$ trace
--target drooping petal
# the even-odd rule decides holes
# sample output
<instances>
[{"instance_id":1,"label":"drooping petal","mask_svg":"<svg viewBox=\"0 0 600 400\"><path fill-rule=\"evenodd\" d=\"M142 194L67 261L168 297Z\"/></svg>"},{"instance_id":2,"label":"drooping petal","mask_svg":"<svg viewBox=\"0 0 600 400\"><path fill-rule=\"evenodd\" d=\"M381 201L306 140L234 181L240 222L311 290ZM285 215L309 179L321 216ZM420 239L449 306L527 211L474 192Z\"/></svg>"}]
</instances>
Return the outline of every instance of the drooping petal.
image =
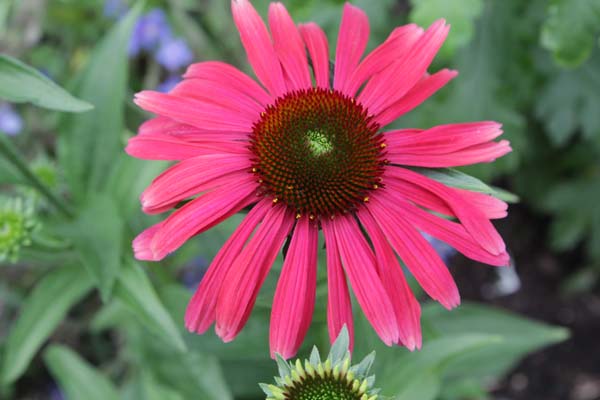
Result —
<instances>
[{"instance_id":1,"label":"drooping petal","mask_svg":"<svg viewBox=\"0 0 600 400\"><path fill-rule=\"evenodd\" d=\"M207 101L201 101L193 99L180 97L164 93L149 91L143 91L136 94L134 101L138 106L147 111L168 117L181 123L191 125L203 129L222 131L245 132L251 132L252 128L253 120L231 110Z\"/></svg>"},{"instance_id":2,"label":"drooping petal","mask_svg":"<svg viewBox=\"0 0 600 400\"><path fill-rule=\"evenodd\" d=\"M364 207L356 213L369 236L373 245L380 276L394 307L399 331L399 338L403 345L410 350L421 347L422 340L420 320L421 312L420 304L415 297L407 283L402 270L394 253L382 232L376 222L368 211Z\"/></svg>"},{"instance_id":3,"label":"drooping petal","mask_svg":"<svg viewBox=\"0 0 600 400\"><path fill-rule=\"evenodd\" d=\"M309 53L313 68L317 87L327 89L330 87L329 76L329 50L327 37L321 28L314 23L308 23L299 25L300 31Z\"/></svg>"},{"instance_id":4,"label":"drooping petal","mask_svg":"<svg viewBox=\"0 0 600 400\"><path fill-rule=\"evenodd\" d=\"M162 224L162 221L146 229L136 237L133 241L132 245L134 252L135 258L139 260L152 261L154 260L154 256L153 252L151 248L151 243L156 233L160 228Z\"/></svg>"},{"instance_id":5,"label":"drooping petal","mask_svg":"<svg viewBox=\"0 0 600 400\"><path fill-rule=\"evenodd\" d=\"M358 64L367 45L369 37L369 23L367 15L360 9L346 2L343 13L338 36L336 51L334 75L334 88L349 96L354 95L348 91L351 76Z\"/></svg>"},{"instance_id":6,"label":"drooping petal","mask_svg":"<svg viewBox=\"0 0 600 400\"><path fill-rule=\"evenodd\" d=\"M256 183L249 173L247 178L241 179L231 184L222 186L195 199L178 209L165 220L155 234L150 245L154 260L158 261L178 248L190 238L212 227L226 219L256 200L255 192Z\"/></svg>"},{"instance_id":7,"label":"drooping petal","mask_svg":"<svg viewBox=\"0 0 600 400\"><path fill-rule=\"evenodd\" d=\"M352 217L344 216L338 216L333 221L325 219L322 223L326 241L335 240L345 269L356 297L367 318L383 342L390 346L398 341L399 333L394 308L377 272L374 256L356 222Z\"/></svg>"},{"instance_id":8,"label":"drooping petal","mask_svg":"<svg viewBox=\"0 0 600 400\"><path fill-rule=\"evenodd\" d=\"M232 0L232 10L234 21L239 31L242 43L246 51L249 63L251 64L256 75L272 96L277 97L283 95L286 91L286 87L282 71L279 60L275 51L269 34L261 18L252 5L248 0Z\"/></svg>"},{"instance_id":9,"label":"drooping petal","mask_svg":"<svg viewBox=\"0 0 600 400\"><path fill-rule=\"evenodd\" d=\"M409 200L418 205L441 214L452 217L457 217L453 210L451 209L443 198L420 186L410 182L401 180L386 180L384 183L392 189L391 194L397 193L400 198ZM448 191L453 191L457 195L462 197L469 203L480 210L486 218L493 219L506 217L508 205L504 202L489 195L455 188L448 187Z\"/></svg>"},{"instance_id":10,"label":"drooping petal","mask_svg":"<svg viewBox=\"0 0 600 400\"><path fill-rule=\"evenodd\" d=\"M158 176L142 194L140 198L144 213L158 213L163 212L171 208L179 202L189 197L220 185L230 183L244 178L243 174L250 169L249 157L245 155L209 155L189 158L171 167Z\"/></svg>"},{"instance_id":11,"label":"drooping petal","mask_svg":"<svg viewBox=\"0 0 600 400\"><path fill-rule=\"evenodd\" d=\"M346 326L349 334L350 342L350 352L353 348L354 336L352 307L345 274L342 266L338 247L332 229L326 234L328 226L323 225L323 231L325 235L327 264L328 299L327 314L327 319L329 336L331 344L335 341L343 327Z\"/></svg>"},{"instance_id":12,"label":"drooping petal","mask_svg":"<svg viewBox=\"0 0 600 400\"><path fill-rule=\"evenodd\" d=\"M351 75L347 88L348 94L354 96L360 87L369 79L374 75L380 72L405 55L411 49L413 45L423 32L423 29L414 24L410 24L394 29L386 41L375 49L365 57Z\"/></svg>"},{"instance_id":13,"label":"drooping petal","mask_svg":"<svg viewBox=\"0 0 600 400\"><path fill-rule=\"evenodd\" d=\"M312 318L315 297L318 235L318 229L307 217L303 217L297 222L274 295L270 326L270 345L271 357L275 358L276 353L287 359L295 355L305 335Z\"/></svg>"},{"instance_id":14,"label":"drooping petal","mask_svg":"<svg viewBox=\"0 0 600 400\"><path fill-rule=\"evenodd\" d=\"M280 60L288 79L288 88L294 90L308 89L312 86L304 44L296 26L283 4L279 3L271 3L269 7L269 24L273 38L275 50Z\"/></svg>"},{"instance_id":15,"label":"drooping petal","mask_svg":"<svg viewBox=\"0 0 600 400\"><path fill-rule=\"evenodd\" d=\"M421 79L446 37L449 29L444 20L438 20L422 34L418 41L414 44L410 52L403 58L372 78L358 97L358 101L368 109L370 114L378 114L400 99L412 89Z\"/></svg>"},{"instance_id":16,"label":"drooping petal","mask_svg":"<svg viewBox=\"0 0 600 400\"><path fill-rule=\"evenodd\" d=\"M460 302L458 290L452 277L440 257L422 235L402 216L393 209L388 202L381 201L377 196L372 196L368 209L396 252L425 291L434 299L438 301L445 307L449 309L456 307Z\"/></svg>"},{"instance_id":17,"label":"drooping petal","mask_svg":"<svg viewBox=\"0 0 600 400\"><path fill-rule=\"evenodd\" d=\"M454 213L466 229L481 246L492 254L497 255L505 252L506 248L502 239L491 223L479 209L466 202L464 198L446 186L434 180L417 173L404 168L393 167L386 169L385 174L390 177L411 182L428 190L445 201L448 206Z\"/></svg>"},{"instance_id":18,"label":"drooping petal","mask_svg":"<svg viewBox=\"0 0 600 400\"><path fill-rule=\"evenodd\" d=\"M208 61L190 65L183 77L186 79L200 79L213 80L217 82L225 83L242 92L259 102L261 105L266 106L273 102L273 98L253 79L233 66L229 64L217 61Z\"/></svg>"},{"instance_id":19,"label":"drooping petal","mask_svg":"<svg viewBox=\"0 0 600 400\"><path fill-rule=\"evenodd\" d=\"M399 198L386 193L386 195L391 202L401 210L403 216L409 221L421 230L431 235L453 247L458 251L471 259L495 266L506 266L509 262L509 257L506 252L496 255L490 253L483 248L466 230L460 223L450 221L430 213Z\"/></svg>"},{"instance_id":20,"label":"drooping petal","mask_svg":"<svg viewBox=\"0 0 600 400\"><path fill-rule=\"evenodd\" d=\"M242 249L254 230L263 219L267 212L271 207L271 201L267 199L256 204L221 248L213 260L194 295L190 301L186 310L185 321L186 328L190 331L200 333L204 333L212 324L215 320L216 316L215 311L219 292L226 275L234 261L240 253Z\"/></svg>"},{"instance_id":21,"label":"drooping petal","mask_svg":"<svg viewBox=\"0 0 600 400\"><path fill-rule=\"evenodd\" d=\"M233 262L224 280L220 291L218 295L216 313L216 333L225 343L233 340L245 324L255 303L258 293L279 251L291 229L294 221L294 215L283 206L277 205L271 208L247 245Z\"/></svg>"}]
</instances>

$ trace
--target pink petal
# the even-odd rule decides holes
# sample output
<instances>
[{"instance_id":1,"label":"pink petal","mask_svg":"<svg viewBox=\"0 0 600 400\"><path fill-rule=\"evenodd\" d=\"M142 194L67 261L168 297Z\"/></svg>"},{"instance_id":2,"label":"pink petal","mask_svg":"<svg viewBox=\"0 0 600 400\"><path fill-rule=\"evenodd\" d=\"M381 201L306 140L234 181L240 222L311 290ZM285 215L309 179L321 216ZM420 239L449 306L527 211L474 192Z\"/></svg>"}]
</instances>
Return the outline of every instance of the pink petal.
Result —
<instances>
[{"instance_id":1,"label":"pink petal","mask_svg":"<svg viewBox=\"0 0 600 400\"><path fill-rule=\"evenodd\" d=\"M286 87L280 63L267 30L261 18L252 5L248 0L232 0L232 10L234 21L240 33L241 40L247 54L250 65L251 64L256 75L267 89L273 97L278 97L286 93Z\"/></svg>"},{"instance_id":2,"label":"pink petal","mask_svg":"<svg viewBox=\"0 0 600 400\"><path fill-rule=\"evenodd\" d=\"M391 163L402 165L435 168L455 167L487 162L491 162L507 154L512 151L508 141L502 140L499 142L492 142L480 144L450 153L443 154L403 153L389 151L387 157Z\"/></svg>"},{"instance_id":3,"label":"pink petal","mask_svg":"<svg viewBox=\"0 0 600 400\"><path fill-rule=\"evenodd\" d=\"M461 196L446 186L434 180L412 171L402 168L396 167L386 168L385 174L396 179L405 180L413 183L429 191L443 199L458 218L469 233L479 242L481 246L492 254L497 255L505 252L506 248L502 239L491 223L480 210L469 203Z\"/></svg>"},{"instance_id":4,"label":"pink petal","mask_svg":"<svg viewBox=\"0 0 600 400\"><path fill-rule=\"evenodd\" d=\"M438 20L422 35L409 53L403 58L372 78L358 97L358 101L368 108L370 114L378 114L400 99L414 87L425 73L431 62L444 41L449 29L444 20Z\"/></svg>"},{"instance_id":5,"label":"pink petal","mask_svg":"<svg viewBox=\"0 0 600 400\"><path fill-rule=\"evenodd\" d=\"M398 341L399 333L393 305L377 273L374 256L356 222L352 217L340 216L331 221L326 219L322 220L323 230L327 241L335 240L339 250L340 256L356 297L367 318L384 343L390 346Z\"/></svg>"},{"instance_id":6,"label":"pink petal","mask_svg":"<svg viewBox=\"0 0 600 400\"><path fill-rule=\"evenodd\" d=\"M354 93L350 93L349 88L349 79L357 66L366 47L369 37L369 23L367 15L360 9L346 2L344 7L343 14L339 30L336 52L334 76L334 88L349 96L353 96Z\"/></svg>"},{"instance_id":7,"label":"pink petal","mask_svg":"<svg viewBox=\"0 0 600 400\"><path fill-rule=\"evenodd\" d=\"M134 157L147 160L181 160L198 156L219 154L224 155L240 155L248 153L247 144L242 142L224 141L213 141L192 143L169 135L164 135L155 134L151 135L138 135L130 138L125 149L126 153Z\"/></svg>"},{"instance_id":8,"label":"pink petal","mask_svg":"<svg viewBox=\"0 0 600 400\"><path fill-rule=\"evenodd\" d=\"M327 89L330 87L329 82L329 51L327 37L321 28L317 25L313 23L308 23L299 25L300 31L309 53L311 60L317 87Z\"/></svg>"},{"instance_id":9,"label":"pink petal","mask_svg":"<svg viewBox=\"0 0 600 400\"><path fill-rule=\"evenodd\" d=\"M425 291L434 299L438 301L445 307L449 309L456 307L460 302L458 290L450 273L439 256L427 241L414 227L392 208L389 202L381 201L378 196L373 195L367 208L381 229L396 252Z\"/></svg>"},{"instance_id":10,"label":"pink petal","mask_svg":"<svg viewBox=\"0 0 600 400\"><path fill-rule=\"evenodd\" d=\"M141 195L141 200L143 211L150 214L163 212L171 208L178 203L192 196L224 184L232 183L237 180L243 180L251 167L248 156L222 155L210 155L191 158L185 160L171 167L155 178L151 184Z\"/></svg>"},{"instance_id":11,"label":"pink petal","mask_svg":"<svg viewBox=\"0 0 600 400\"><path fill-rule=\"evenodd\" d=\"M187 98L183 98L169 94L150 91L143 91L136 94L134 101L137 105L147 111L164 116L168 117L179 122L197 127L203 129L223 131L246 132L251 132L253 120L216 104Z\"/></svg>"},{"instance_id":12,"label":"pink petal","mask_svg":"<svg viewBox=\"0 0 600 400\"><path fill-rule=\"evenodd\" d=\"M305 216L297 222L283 266L274 296L270 326L270 345L271 357L275 358L276 353L281 355L285 360L296 354L309 326L313 313L316 285L317 250L318 240L318 228Z\"/></svg>"},{"instance_id":13,"label":"pink petal","mask_svg":"<svg viewBox=\"0 0 600 400\"><path fill-rule=\"evenodd\" d=\"M273 98L254 80L244 73L229 64L217 61L208 61L206 62L192 64L187 70L184 76L185 79L193 78L209 80L225 83L259 102L263 106L267 106L273 102Z\"/></svg>"},{"instance_id":14,"label":"pink petal","mask_svg":"<svg viewBox=\"0 0 600 400\"><path fill-rule=\"evenodd\" d=\"M329 337L332 344L335 341L343 327L346 326L349 333L350 343L350 352L353 349L354 337L352 306L350 298L345 274L342 266L338 247L332 230L329 231L329 235L325 234L327 228L323 225L323 231L325 235L327 263L328 298L327 317Z\"/></svg>"},{"instance_id":15,"label":"pink petal","mask_svg":"<svg viewBox=\"0 0 600 400\"><path fill-rule=\"evenodd\" d=\"M502 134L501 124L491 121L481 121L483 122L464 123L441 125L425 130L419 131L419 134L406 134L404 130L389 131L384 133L388 146L388 151L399 153L405 152L409 153L430 154L446 154L467 148L471 146L488 142L494 139Z\"/></svg>"},{"instance_id":16,"label":"pink petal","mask_svg":"<svg viewBox=\"0 0 600 400\"><path fill-rule=\"evenodd\" d=\"M347 90L350 95L354 96L358 90L366 81L392 64L392 63L401 58L411 49L413 45L423 32L423 29L414 24L410 24L396 28L384 42L370 53L365 58L352 73L350 80L347 86Z\"/></svg>"},{"instance_id":17,"label":"pink petal","mask_svg":"<svg viewBox=\"0 0 600 400\"><path fill-rule=\"evenodd\" d=\"M194 295L190 301L186 310L185 321L186 328L191 332L204 333L215 320L216 316L215 311L219 292L226 275L235 259L240 253L250 236L271 207L271 201L269 199L261 201L254 206L235 231L221 248L213 260Z\"/></svg>"},{"instance_id":18,"label":"pink petal","mask_svg":"<svg viewBox=\"0 0 600 400\"><path fill-rule=\"evenodd\" d=\"M223 282L217 299L216 318L216 332L225 343L233 340L245 324L255 303L258 293L279 251L291 229L294 222L294 215L283 206L277 205L271 208L247 245L233 262Z\"/></svg>"},{"instance_id":19,"label":"pink petal","mask_svg":"<svg viewBox=\"0 0 600 400\"><path fill-rule=\"evenodd\" d=\"M398 207L403 216L417 227L453 247L460 252L471 259L495 266L506 266L509 262L509 255L505 252L498 255L494 255L483 249L480 245L466 230L460 223L453 222L432 214L401 199L397 196L391 196L386 193L387 200L393 202L394 205Z\"/></svg>"},{"instance_id":20,"label":"pink petal","mask_svg":"<svg viewBox=\"0 0 600 400\"><path fill-rule=\"evenodd\" d=\"M222 186L193 200L177 210L166 219L153 237L151 244L154 260L160 260L181 246L190 238L216 225L242 209L256 200L255 192L257 185L252 176L248 173L248 177L228 185Z\"/></svg>"},{"instance_id":21,"label":"pink petal","mask_svg":"<svg viewBox=\"0 0 600 400\"><path fill-rule=\"evenodd\" d=\"M245 133L236 132L212 131L195 127L190 125L183 124L166 117L159 116L146 121L140 125L138 132L138 136L155 136L159 137L170 136L174 138L193 143L216 142L228 142L247 141L248 135Z\"/></svg>"},{"instance_id":22,"label":"pink petal","mask_svg":"<svg viewBox=\"0 0 600 400\"><path fill-rule=\"evenodd\" d=\"M273 38L275 51L278 55L287 77L289 77L288 84L288 88L295 90L307 89L312 86L304 44L296 26L283 4L279 3L271 3L269 7L269 24Z\"/></svg>"},{"instance_id":23,"label":"pink petal","mask_svg":"<svg viewBox=\"0 0 600 400\"><path fill-rule=\"evenodd\" d=\"M160 222L148 228L138 235L133 241L132 245L134 252L135 259L149 261L154 261L154 257L153 253L151 249L151 243L157 231L161 228L162 222Z\"/></svg>"},{"instance_id":24,"label":"pink petal","mask_svg":"<svg viewBox=\"0 0 600 400\"><path fill-rule=\"evenodd\" d=\"M493 219L505 218L507 215L508 204L503 201L485 193L475 192L456 188L452 188L469 203L473 204L476 207L484 214L486 218Z\"/></svg>"},{"instance_id":25,"label":"pink petal","mask_svg":"<svg viewBox=\"0 0 600 400\"><path fill-rule=\"evenodd\" d=\"M240 90L225 82L219 82L211 80L201 79L185 79L174 88L170 93L175 96L194 99L215 104L240 114L254 122L260 119L260 114L264 109L264 107Z\"/></svg>"},{"instance_id":26,"label":"pink petal","mask_svg":"<svg viewBox=\"0 0 600 400\"><path fill-rule=\"evenodd\" d=\"M448 83L452 79L458 75L458 72L454 70L443 69L420 81L401 98L379 113L376 117L377 122L383 127L415 108Z\"/></svg>"},{"instance_id":27,"label":"pink petal","mask_svg":"<svg viewBox=\"0 0 600 400\"><path fill-rule=\"evenodd\" d=\"M357 214L361 222L369 236L373 245L379 270L379 274L394 307L399 331L399 338L403 345L407 347L410 351L421 347L422 341L420 320L421 312L420 306L407 283L402 270L395 255L386 238L371 215L365 208L361 208Z\"/></svg>"},{"instance_id":28,"label":"pink petal","mask_svg":"<svg viewBox=\"0 0 600 400\"><path fill-rule=\"evenodd\" d=\"M394 194L398 193L400 198L409 200L418 205L447 216L456 217L454 211L449 207L444 199L433 193L413 183L406 181L392 179L384 181L387 186L391 189L390 193ZM456 195L461 196L468 202L480 210L486 218L491 219L506 217L508 207L506 203L491 196L486 194L448 187L448 190L455 192Z\"/></svg>"}]
</instances>

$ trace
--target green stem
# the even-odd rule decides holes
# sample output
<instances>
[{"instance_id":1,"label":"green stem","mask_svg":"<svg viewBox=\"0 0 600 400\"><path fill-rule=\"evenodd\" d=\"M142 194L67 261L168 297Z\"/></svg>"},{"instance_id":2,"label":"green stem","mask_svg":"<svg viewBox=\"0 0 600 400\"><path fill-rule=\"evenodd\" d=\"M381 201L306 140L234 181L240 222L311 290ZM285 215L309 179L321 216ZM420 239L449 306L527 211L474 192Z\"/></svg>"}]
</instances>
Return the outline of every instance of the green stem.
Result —
<instances>
[{"instance_id":1,"label":"green stem","mask_svg":"<svg viewBox=\"0 0 600 400\"><path fill-rule=\"evenodd\" d=\"M61 199L54 194L29 168L26 161L18 152L6 135L0 133L0 152L8 161L14 165L29 182L29 183L43 195L64 215L70 219L74 216L73 212L63 203Z\"/></svg>"}]
</instances>

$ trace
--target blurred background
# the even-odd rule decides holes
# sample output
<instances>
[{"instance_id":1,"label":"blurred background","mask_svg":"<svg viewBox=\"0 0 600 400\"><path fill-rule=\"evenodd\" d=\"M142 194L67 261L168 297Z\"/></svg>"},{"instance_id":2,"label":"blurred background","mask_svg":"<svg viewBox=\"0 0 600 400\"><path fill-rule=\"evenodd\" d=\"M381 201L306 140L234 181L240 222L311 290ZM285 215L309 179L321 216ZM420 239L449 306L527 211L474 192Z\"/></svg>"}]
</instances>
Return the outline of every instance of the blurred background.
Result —
<instances>
[{"instance_id":1,"label":"blurred background","mask_svg":"<svg viewBox=\"0 0 600 400\"><path fill-rule=\"evenodd\" d=\"M129 246L134 235L158 219L140 213L138 195L167 164L130 159L122 152L127 139L148 116L132 103L133 93L143 89L170 90L191 62L221 59L249 72L227 0L147 0L144 4L123 0L0 0L0 258L0 399L261 399L258 382L271 382L277 366L268 357L268 325L271 299L282 259L278 259L245 329L233 343L223 344L211 330L201 337L187 333L183 327L184 308L213 256L240 221L239 215L195 238L161 264L135 263ZM497 162L461 170L514 195L503 194L512 201L507 218L496 222L507 243L514 265L500 269L473 263L438 241L431 240L450 266L465 303L450 313L423 297L424 349L417 353L382 345L360 312L356 311L356 359L376 349L376 386L392 398L410 400L591 400L600 399L600 130L600 0L356 0L371 18L370 49L382 42L394 27L411 21L426 26L443 16L453 27L431 70L452 67L461 74L431 99L395 123L395 127L425 127L446 123L495 119L504 124L505 135L515 151ZM325 29L333 49L343 2L335 0L283 0L296 22L315 21ZM326 277L321 267L314 321L300 354L304 357L314 344L325 351L328 345L325 315ZM37 87L53 95L36 103L30 94ZM264 16L267 0L252 1ZM52 81L77 97L72 98Z\"/></svg>"}]
</instances>

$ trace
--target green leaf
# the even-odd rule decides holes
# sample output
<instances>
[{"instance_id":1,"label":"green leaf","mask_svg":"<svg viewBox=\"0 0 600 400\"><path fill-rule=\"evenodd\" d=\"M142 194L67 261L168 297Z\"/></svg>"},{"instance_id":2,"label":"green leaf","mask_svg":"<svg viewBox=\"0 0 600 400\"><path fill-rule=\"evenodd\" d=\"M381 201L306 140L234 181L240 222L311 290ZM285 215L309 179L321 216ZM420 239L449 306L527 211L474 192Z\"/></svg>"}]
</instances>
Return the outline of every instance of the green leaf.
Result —
<instances>
[{"instance_id":1,"label":"green leaf","mask_svg":"<svg viewBox=\"0 0 600 400\"><path fill-rule=\"evenodd\" d=\"M18 103L23 103L28 102L41 107L60 111L73 112L80 112L92 110L93 106L87 102L77 99L38 71L14 58L0 54L0 99Z\"/></svg>"},{"instance_id":2,"label":"green leaf","mask_svg":"<svg viewBox=\"0 0 600 400\"><path fill-rule=\"evenodd\" d=\"M435 382L440 380L442 375L450 362L457 358L466 354L476 354L486 347L503 342L499 335L489 334L463 333L465 334L449 336L426 340L421 351L410 353L405 351L394 360L386 362L385 369L377 367L378 384L387 392L402 396L408 400L408 395L419 389L419 381L425 377L428 382ZM430 396L434 398L438 391L434 391Z\"/></svg>"},{"instance_id":3,"label":"green leaf","mask_svg":"<svg viewBox=\"0 0 600 400\"><path fill-rule=\"evenodd\" d=\"M74 244L84 265L95 280L104 301L109 299L121 265L124 222L119 215L119 208L109 195L99 194L90 198L76 219L69 227L67 234Z\"/></svg>"},{"instance_id":4,"label":"green leaf","mask_svg":"<svg viewBox=\"0 0 600 400\"><path fill-rule=\"evenodd\" d=\"M590 55L595 44L595 38L600 30L600 3L596 0L553 0L548 8L548 17L542 28L540 41L543 47L553 52L556 62L563 67L571 68L582 64Z\"/></svg>"},{"instance_id":5,"label":"green leaf","mask_svg":"<svg viewBox=\"0 0 600 400\"><path fill-rule=\"evenodd\" d=\"M565 340L569 335L566 329L528 320L519 316L488 306L466 303L450 313L435 304L429 304L423 308L423 319L445 338L461 337L465 335L494 335L502 340L490 344L476 352L465 354L459 354L447 367L448 377L496 378L502 375L522 357L529 353L545 346ZM424 349L429 346L428 341L424 341Z\"/></svg>"},{"instance_id":6,"label":"green leaf","mask_svg":"<svg viewBox=\"0 0 600 400\"><path fill-rule=\"evenodd\" d=\"M7 339L5 354L2 367L2 383L7 384L19 378L26 369L38 349L64 318L70 308L89 292L93 282L83 267L64 267L50 272L38 283L23 305L19 316L13 326Z\"/></svg>"},{"instance_id":7,"label":"green leaf","mask_svg":"<svg viewBox=\"0 0 600 400\"><path fill-rule=\"evenodd\" d=\"M482 0L456 0L452 1L444 0L411 0L412 8L410 15L410 20L421 26L430 26L436 19L445 18L452 28L451 32L440 51L440 56L446 58L453 55L458 48L462 47L470 42L474 31L474 21L481 14L483 7Z\"/></svg>"},{"instance_id":8,"label":"green leaf","mask_svg":"<svg viewBox=\"0 0 600 400\"><path fill-rule=\"evenodd\" d=\"M600 148L600 110L600 51L577 70L561 71L553 75L539 93L535 110L537 116L544 125L546 134L556 146L566 147L570 139L578 132L582 132L584 138L590 143L595 144L596 148Z\"/></svg>"},{"instance_id":9,"label":"green leaf","mask_svg":"<svg viewBox=\"0 0 600 400\"><path fill-rule=\"evenodd\" d=\"M61 162L72 190L78 200L83 200L87 191L94 194L103 188L117 158L122 152L122 137L124 130L124 107L126 96L128 64L127 47L134 24L140 13L141 8L139 3L102 39L95 49L83 73L78 80L78 95L96 106L94 112L78 116L71 116L65 119L59 143L59 153Z\"/></svg>"},{"instance_id":10,"label":"green leaf","mask_svg":"<svg viewBox=\"0 0 600 400\"><path fill-rule=\"evenodd\" d=\"M488 194L505 201L513 203L519 201L519 197L505 190L494 188L484 183L483 181L452 168L410 168L423 175L435 180L448 186L466 190Z\"/></svg>"},{"instance_id":11,"label":"green leaf","mask_svg":"<svg viewBox=\"0 0 600 400\"><path fill-rule=\"evenodd\" d=\"M158 297L149 279L139 265L135 264L123 266L119 276L118 283L115 287L114 295L126 305L140 320L150 331L162 338L176 349L182 352L187 348L176 325Z\"/></svg>"},{"instance_id":12,"label":"green leaf","mask_svg":"<svg viewBox=\"0 0 600 400\"><path fill-rule=\"evenodd\" d=\"M45 352L44 357L45 362L54 378L58 381L59 385L66 395L67 400L77 400L81 399L90 400L117 400L120 398L115 388L109 379L102 373L94 368L73 351L66 347L58 345L53 345Z\"/></svg>"}]
</instances>

